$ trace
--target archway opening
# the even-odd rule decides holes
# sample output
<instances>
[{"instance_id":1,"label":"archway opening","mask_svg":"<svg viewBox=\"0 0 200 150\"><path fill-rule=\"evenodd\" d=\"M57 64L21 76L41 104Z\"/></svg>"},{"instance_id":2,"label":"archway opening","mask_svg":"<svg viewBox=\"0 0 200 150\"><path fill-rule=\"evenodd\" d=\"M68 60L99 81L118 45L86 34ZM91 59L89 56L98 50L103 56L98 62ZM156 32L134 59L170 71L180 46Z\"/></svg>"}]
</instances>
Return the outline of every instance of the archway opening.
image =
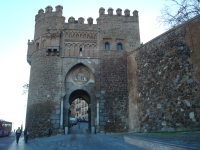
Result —
<instances>
[{"instance_id":1,"label":"archway opening","mask_svg":"<svg viewBox=\"0 0 200 150\"><path fill-rule=\"evenodd\" d=\"M88 115L87 110L88 112L88 107L89 107L87 103L84 99L80 98L75 99L71 104L70 107L71 114L70 112L70 118L75 118L81 121L86 121L84 120L88 119Z\"/></svg>"},{"instance_id":2,"label":"archway opening","mask_svg":"<svg viewBox=\"0 0 200 150\"><path fill-rule=\"evenodd\" d=\"M74 134L79 134L90 131L91 127L91 116L89 104L91 103L91 99L89 94L86 91L82 90L74 90L76 91L72 92L69 98L70 109L69 114L69 124L70 130L69 128L69 133Z\"/></svg>"}]
</instances>

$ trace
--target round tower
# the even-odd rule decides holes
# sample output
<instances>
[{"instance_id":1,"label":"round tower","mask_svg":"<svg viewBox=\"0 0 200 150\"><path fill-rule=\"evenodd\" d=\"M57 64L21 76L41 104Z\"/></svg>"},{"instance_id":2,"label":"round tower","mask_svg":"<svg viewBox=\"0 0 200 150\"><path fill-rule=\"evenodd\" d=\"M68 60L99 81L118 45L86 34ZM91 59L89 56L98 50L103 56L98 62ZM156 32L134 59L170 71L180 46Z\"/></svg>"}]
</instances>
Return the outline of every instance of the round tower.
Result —
<instances>
[{"instance_id":1,"label":"round tower","mask_svg":"<svg viewBox=\"0 0 200 150\"><path fill-rule=\"evenodd\" d=\"M45 13L43 9L41 9L39 10L37 15L35 17L35 31L34 40L35 40L39 37L43 35L48 34L49 29L58 29L56 30L62 29L62 24L64 23L65 19L66 18L62 16L62 11L63 7L61 5L57 5L59 6L56 6L56 10L57 11L53 12L53 8L51 6L47 6L45 9Z\"/></svg>"},{"instance_id":2,"label":"round tower","mask_svg":"<svg viewBox=\"0 0 200 150\"><path fill-rule=\"evenodd\" d=\"M28 100L27 105L26 126L30 132L30 138L42 137L46 136L46 130L50 128L50 134L55 135L64 133L63 129L60 126L59 118L60 112L60 88L61 90L59 77L60 73L60 70L58 66L60 63L60 59L59 55L60 51L60 36L65 19L62 15L62 11L63 7L58 5L55 12L51 11L54 9L50 6L46 6L45 12L41 8L35 18L36 23L35 26L35 33L33 42L28 41L28 50L27 59L31 67L29 86Z\"/></svg>"}]
</instances>

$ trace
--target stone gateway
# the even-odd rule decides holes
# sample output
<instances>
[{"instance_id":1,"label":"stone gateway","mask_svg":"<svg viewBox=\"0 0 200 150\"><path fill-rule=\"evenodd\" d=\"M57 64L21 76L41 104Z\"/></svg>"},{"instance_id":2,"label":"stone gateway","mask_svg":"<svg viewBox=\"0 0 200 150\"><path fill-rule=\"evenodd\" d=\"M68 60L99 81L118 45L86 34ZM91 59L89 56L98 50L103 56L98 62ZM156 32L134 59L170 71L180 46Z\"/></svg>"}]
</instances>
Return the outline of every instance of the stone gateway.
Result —
<instances>
[{"instance_id":1,"label":"stone gateway","mask_svg":"<svg viewBox=\"0 0 200 150\"><path fill-rule=\"evenodd\" d=\"M69 18L67 24L62 14L63 6L57 5L55 12L51 6L46 7L45 12L42 8L35 17L35 31L34 40L28 40L28 44L27 61L31 66L26 121L26 127L29 129L31 138L41 137L46 136L46 129L50 129L50 135L64 134L68 134L69 128L70 106L75 99L80 98L86 101L88 105L89 130L93 133L130 132L174 131L191 130L200 129L199 119L200 115L200 95L199 91L200 59L199 46L200 32L200 15L179 26L157 37L144 45L140 46L140 41L138 11L134 10L132 15L127 8L122 16L122 10L118 8L115 15L112 8L108 8L108 14L105 14L105 8L99 8L99 16L97 19L97 24L93 24L93 18L89 17L84 25L84 18L80 17L77 21L73 16Z\"/></svg>"}]
</instances>

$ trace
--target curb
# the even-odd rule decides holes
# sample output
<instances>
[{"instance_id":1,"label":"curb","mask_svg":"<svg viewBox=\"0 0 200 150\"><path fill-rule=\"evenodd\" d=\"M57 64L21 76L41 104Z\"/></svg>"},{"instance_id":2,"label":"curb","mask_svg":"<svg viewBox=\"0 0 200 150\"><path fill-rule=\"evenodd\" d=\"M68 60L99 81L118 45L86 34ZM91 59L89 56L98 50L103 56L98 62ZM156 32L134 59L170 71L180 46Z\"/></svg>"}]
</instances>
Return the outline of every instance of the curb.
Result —
<instances>
[{"instance_id":1,"label":"curb","mask_svg":"<svg viewBox=\"0 0 200 150\"><path fill-rule=\"evenodd\" d=\"M180 150L192 150L190 149L200 150L200 147L196 145L183 144L179 144L170 142L164 141L153 139L153 140L148 138L144 138L133 136L124 136L124 139L125 143L126 143L140 147L145 149L154 150L161 150L159 149L166 150L175 150L173 149Z\"/></svg>"}]
</instances>

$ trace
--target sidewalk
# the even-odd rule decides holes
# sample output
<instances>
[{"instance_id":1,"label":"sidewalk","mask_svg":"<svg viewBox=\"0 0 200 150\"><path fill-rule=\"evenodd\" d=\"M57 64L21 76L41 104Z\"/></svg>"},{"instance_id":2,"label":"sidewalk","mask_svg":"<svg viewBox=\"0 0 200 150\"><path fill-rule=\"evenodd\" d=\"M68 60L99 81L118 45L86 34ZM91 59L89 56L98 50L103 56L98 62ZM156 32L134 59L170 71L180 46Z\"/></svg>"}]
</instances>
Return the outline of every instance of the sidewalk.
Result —
<instances>
[{"instance_id":1,"label":"sidewalk","mask_svg":"<svg viewBox=\"0 0 200 150\"><path fill-rule=\"evenodd\" d=\"M123 140L127 143L144 148L149 149L165 149L163 148L170 149L196 149L200 150L200 131L190 131L188 132L173 132L155 133L130 133L112 134L107 134L110 136Z\"/></svg>"},{"instance_id":2,"label":"sidewalk","mask_svg":"<svg viewBox=\"0 0 200 150\"><path fill-rule=\"evenodd\" d=\"M175 150L194 149L200 150L200 131L165 133L124 133L102 134L88 134L85 130L82 132L77 132L76 130L72 130L71 134L67 135L54 136L50 137L40 138L32 140L29 140L26 145L23 140L23 136L22 135L17 145L16 141L12 143L8 150L37 150L35 149L44 150L56 150L54 149L61 150L71 149L82 150L92 150L97 149L108 150L106 149L113 150L133 150L152 149L156 150L157 149Z\"/></svg>"},{"instance_id":3,"label":"sidewalk","mask_svg":"<svg viewBox=\"0 0 200 150\"><path fill-rule=\"evenodd\" d=\"M27 144L24 143L22 135L17 145L16 141L12 143L8 150L67 150L94 150L98 149L103 150L145 150L142 148L140 148L130 144L128 144L123 141L109 136L104 134L71 134L67 135L64 135L48 137L35 139L33 140L29 140Z\"/></svg>"}]
</instances>

